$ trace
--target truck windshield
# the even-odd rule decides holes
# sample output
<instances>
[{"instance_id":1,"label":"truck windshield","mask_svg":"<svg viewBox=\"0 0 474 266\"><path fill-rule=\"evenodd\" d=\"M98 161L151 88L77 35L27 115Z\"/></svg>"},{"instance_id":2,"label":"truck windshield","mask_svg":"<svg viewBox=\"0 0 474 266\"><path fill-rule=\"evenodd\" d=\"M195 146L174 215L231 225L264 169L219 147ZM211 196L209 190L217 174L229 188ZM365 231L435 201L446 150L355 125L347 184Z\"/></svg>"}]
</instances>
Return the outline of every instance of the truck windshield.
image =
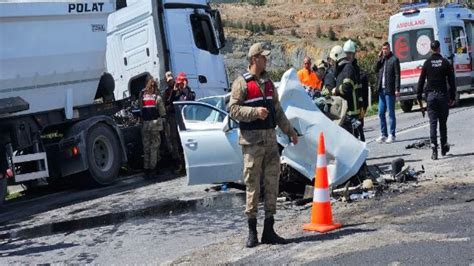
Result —
<instances>
[{"instance_id":1,"label":"truck windshield","mask_svg":"<svg viewBox=\"0 0 474 266\"><path fill-rule=\"evenodd\" d=\"M401 63L406 62L421 60L427 59L430 55L430 44L434 39L433 28L426 28L424 29L419 29L402 32L394 34L392 40L392 46L395 54Z\"/></svg>"}]
</instances>

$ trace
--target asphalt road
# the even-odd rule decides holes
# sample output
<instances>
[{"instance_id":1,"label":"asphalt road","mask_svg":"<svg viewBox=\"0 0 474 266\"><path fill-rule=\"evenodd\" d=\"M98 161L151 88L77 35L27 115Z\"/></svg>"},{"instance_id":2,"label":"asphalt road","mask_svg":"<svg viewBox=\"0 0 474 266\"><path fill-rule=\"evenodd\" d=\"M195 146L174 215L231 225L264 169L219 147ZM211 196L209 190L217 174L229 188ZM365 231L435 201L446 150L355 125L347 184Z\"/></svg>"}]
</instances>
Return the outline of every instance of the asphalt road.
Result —
<instances>
[{"instance_id":1,"label":"asphalt road","mask_svg":"<svg viewBox=\"0 0 474 266\"><path fill-rule=\"evenodd\" d=\"M392 185L390 189L375 198L352 203L334 202L333 207L335 219L345 224L341 230L324 234L307 233L301 230L301 225L309 220L310 208L296 206L291 202L280 202L276 230L291 240L291 244L280 246L261 245L253 249L243 248L246 232L243 212L244 194L232 188L225 192L205 191L206 186L186 186L184 178L170 180L144 181L138 176L125 178L112 187L86 191L70 189L8 204L0 213L0 265L16 263L40 264L47 263L148 264L210 264L225 263L248 264L348 264L353 265L368 264L383 265L416 264L453 264L468 265L474 263L474 142L472 138L474 134L474 97L468 97L462 101L462 106L451 110L448 125L449 142L453 145L450 155L435 162L430 161L430 149L408 150L404 147L414 141L427 138L429 133L427 118L422 118L419 112L397 114L398 124L397 142L393 144L378 144L373 141L378 135L378 120L374 118L366 120L366 136L370 153L368 164L377 166L383 171L390 171L390 161L396 158L404 158L407 164L418 170L423 166L427 171L418 182Z\"/></svg>"}]
</instances>

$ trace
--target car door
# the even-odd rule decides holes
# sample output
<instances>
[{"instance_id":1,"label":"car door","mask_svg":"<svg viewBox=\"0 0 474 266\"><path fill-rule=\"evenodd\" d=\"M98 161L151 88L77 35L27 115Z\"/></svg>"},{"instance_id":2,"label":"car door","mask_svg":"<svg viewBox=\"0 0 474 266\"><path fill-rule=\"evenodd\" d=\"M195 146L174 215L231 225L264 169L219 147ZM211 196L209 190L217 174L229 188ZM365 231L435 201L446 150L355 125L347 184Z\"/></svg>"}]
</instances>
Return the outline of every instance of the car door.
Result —
<instances>
[{"instance_id":1,"label":"car door","mask_svg":"<svg viewBox=\"0 0 474 266\"><path fill-rule=\"evenodd\" d=\"M239 131L237 122L229 118L226 112L206 103L189 101L187 102L175 102L176 118L178 122L178 126L180 138L184 152L188 185L230 182L238 182L242 180L243 162L243 158L241 148L238 142L238 137Z\"/></svg>"}]
</instances>

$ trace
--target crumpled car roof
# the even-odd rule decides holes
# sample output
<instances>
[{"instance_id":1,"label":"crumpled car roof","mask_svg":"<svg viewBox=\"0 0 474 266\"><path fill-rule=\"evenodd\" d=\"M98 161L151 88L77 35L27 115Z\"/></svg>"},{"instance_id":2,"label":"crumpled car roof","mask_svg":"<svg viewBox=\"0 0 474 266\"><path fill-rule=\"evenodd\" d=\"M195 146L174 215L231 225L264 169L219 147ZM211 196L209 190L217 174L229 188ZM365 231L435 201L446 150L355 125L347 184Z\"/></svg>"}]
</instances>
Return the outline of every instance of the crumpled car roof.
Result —
<instances>
[{"instance_id":1,"label":"crumpled car roof","mask_svg":"<svg viewBox=\"0 0 474 266\"><path fill-rule=\"evenodd\" d=\"M282 162L286 163L311 180L314 176L317 158L318 137L321 131L324 134L327 160L328 175L330 186L334 187L344 183L357 173L368 157L368 150L365 143L360 141L344 129L333 122L322 112L317 107L308 96L297 77L296 70L293 68L285 72L278 87L278 91L282 107L291 123L298 133L304 136L299 138L300 142L296 145L291 145L287 136L283 134L281 130L277 130L277 138L279 143L285 147L282 153Z\"/></svg>"}]
</instances>

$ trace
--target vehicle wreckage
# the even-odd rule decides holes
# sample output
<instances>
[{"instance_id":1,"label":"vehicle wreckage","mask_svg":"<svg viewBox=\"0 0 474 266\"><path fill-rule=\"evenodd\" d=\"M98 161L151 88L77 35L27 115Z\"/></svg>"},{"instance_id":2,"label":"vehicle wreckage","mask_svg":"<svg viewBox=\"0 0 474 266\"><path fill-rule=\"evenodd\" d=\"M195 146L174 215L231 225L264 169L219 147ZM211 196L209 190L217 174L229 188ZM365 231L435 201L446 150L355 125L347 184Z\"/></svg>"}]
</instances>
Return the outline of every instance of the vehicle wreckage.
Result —
<instances>
[{"instance_id":1,"label":"vehicle wreckage","mask_svg":"<svg viewBox=\"0 0 474 266\"><path fill-rule=\"evenodd\" d=\"M342 184L358 173L368 155L368 150L365 143L361 142L325 115L313 102L308 96L297 78L296 72L293 68L285 72L278 87L278 91L282 108L300 137L297 145L290 144L288 137L277 128L277 140L281 148L281 164L287 165L308 179L313 181L316 164L318 140L319 133L323 132L325 136L326 151L328 159L328 170L330 186L335 187ZM226 105L229 95L204 98L195 102L175 102L175 108L178 108L177 117L179 124L180 136L186 163L187 183L190 185L232 182L243 183L243 159L241 147L238 143L239 128L238 122L230 118L226 110Z\"/></svg>"}]
</instances>

